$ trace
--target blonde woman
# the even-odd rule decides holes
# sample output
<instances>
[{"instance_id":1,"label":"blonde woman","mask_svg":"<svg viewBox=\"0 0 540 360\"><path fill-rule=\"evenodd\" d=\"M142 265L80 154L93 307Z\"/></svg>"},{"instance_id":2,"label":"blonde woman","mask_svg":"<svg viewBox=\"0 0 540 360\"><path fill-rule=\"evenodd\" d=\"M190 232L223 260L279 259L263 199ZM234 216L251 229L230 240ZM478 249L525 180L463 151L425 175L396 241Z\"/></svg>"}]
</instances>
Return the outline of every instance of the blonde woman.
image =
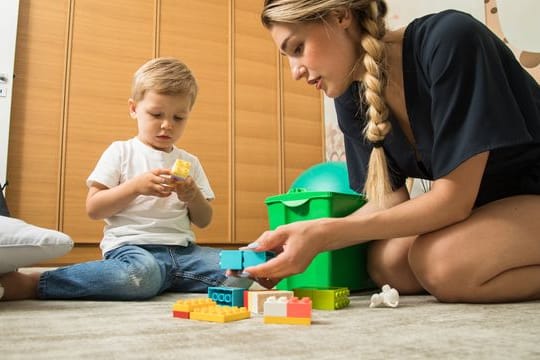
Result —
<instances>
[{"instance_id":1,"label":"blonde woman","mask_svg":"<svg viewBox=\"0 0 540 360\"><path fill-rule=\"evenodd\" d=\"M262 21L283 55L288 58L294 79L305 81L335 100L339 124L344 134L351 188L367 194L368 204L348 217L296 222L262 234L250 247L256 250L274 250L280 254L265 264L245 269L251 277L265 279L264 284L271 285L282 278L303 271L317 253L369 241L368 272L377 285L388 283L404 294L430 293L440 301L482 303L532 300L540 298L540 91L538 83L524 71L506 46L481 23L465 13L446 11L417 19L403 29L389 31L385 28L386 2L381 0L265 0ZM433 180L431 191L411 200L404 184L407 177Z\"/></svg>"}]
</instances>

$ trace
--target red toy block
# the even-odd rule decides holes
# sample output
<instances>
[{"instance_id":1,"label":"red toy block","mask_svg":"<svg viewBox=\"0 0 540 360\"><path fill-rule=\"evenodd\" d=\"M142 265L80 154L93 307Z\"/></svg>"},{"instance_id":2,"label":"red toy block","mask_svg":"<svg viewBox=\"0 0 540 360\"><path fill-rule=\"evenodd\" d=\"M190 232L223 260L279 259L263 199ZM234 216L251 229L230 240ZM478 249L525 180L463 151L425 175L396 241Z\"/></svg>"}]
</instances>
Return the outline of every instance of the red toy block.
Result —
<instances>
[{"instance_id":1,"label":"red toy block","mask_svg":"<svg viewBox=\"0 0 540 360\"><path fill-rule=\"evenodd\" d=\"M287 317L306 318L311 318L312 310L312 302L310 298L306 297L299 299L296 296L288 300L287 307Z\"/></svg>"},{"instance_id":2,"label":"red toy block","mask_svg":"<svg viewBox=\"0 0 540 360\"><path fill-rule=\"evenodd\" d=\"M190 318L190 314L189 312L179 311L173 311L173 317L179 318L188 319Z\"/></svg>"},{"instance_id":3,"label":"red toy block","mask_svg":"<svg viewBox=\"0 0 540 360\"><path fill-rule=\"evenodd\" d=\"M249 290L245 289L243 293L243 306L249 309Z\"/></svg>"}]
</instances>

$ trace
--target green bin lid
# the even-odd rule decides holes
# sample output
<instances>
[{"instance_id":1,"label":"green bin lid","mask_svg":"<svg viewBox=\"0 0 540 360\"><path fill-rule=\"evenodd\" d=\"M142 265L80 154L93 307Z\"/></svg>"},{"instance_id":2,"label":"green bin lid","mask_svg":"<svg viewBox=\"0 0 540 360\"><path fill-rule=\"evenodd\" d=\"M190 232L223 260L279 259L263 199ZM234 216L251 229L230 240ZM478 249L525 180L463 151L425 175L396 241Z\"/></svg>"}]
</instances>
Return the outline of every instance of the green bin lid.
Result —
<instances>
[{"instance_id":1,"label":"green bin lid","mask_svg":"<svg viewBox=\"0 0 540 360\"><path fill-rule=\"evenodd\" d=\"M341 193L329 191L307 191L304 189L293 189L287 193L268 197L265 200L265 204L269 205L278 202L283 204L288 207L296 207L300 206L313 199L319 198L327 198L338 197L342 198L346 197L351 198L359 198L364 200L364 196L358 193L350 194Z\"/></svg>"}]
</instances>

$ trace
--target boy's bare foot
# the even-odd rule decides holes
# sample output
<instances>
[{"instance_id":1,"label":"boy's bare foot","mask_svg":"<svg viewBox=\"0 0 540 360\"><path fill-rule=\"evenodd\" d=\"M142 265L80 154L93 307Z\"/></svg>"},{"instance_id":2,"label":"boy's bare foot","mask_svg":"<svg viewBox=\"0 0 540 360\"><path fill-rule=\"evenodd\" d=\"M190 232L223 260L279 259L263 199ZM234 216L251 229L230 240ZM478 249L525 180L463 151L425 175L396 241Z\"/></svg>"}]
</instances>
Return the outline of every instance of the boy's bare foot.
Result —
<instances>
[{"instance_id":1,"label":"boy's bare foot","mask_svg":"<svg viewBox=\"0 0 540 360\"><path fill-rule=\"evenodd\" d=\"M37 287L41 273L36 273L24 274L16 271L0 275L0 285L4 288L4 293L1 301L32 299L37 299Z\"/></svg>"}]
</instances>

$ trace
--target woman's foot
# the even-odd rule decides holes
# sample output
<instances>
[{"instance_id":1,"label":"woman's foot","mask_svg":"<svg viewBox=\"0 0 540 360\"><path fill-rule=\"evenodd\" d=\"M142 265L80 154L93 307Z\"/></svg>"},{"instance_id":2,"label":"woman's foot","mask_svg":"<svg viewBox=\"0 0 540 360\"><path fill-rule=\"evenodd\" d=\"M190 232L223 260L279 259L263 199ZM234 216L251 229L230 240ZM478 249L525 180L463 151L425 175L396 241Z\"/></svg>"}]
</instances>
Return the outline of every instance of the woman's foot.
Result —
<instances>
[{"instance_id":1,"label":"woman's foot","mask_svg":"<svg viewBox=\"0 0 540 360\"><path fill-rule=\"evenodd\" d=\"M0 275L0 285L4 291L3 295L0 300L4 301L14 300L37 299L37 287L41 273L36 273L24 274L16 271Z\"/></svg>"}]
</instances>

